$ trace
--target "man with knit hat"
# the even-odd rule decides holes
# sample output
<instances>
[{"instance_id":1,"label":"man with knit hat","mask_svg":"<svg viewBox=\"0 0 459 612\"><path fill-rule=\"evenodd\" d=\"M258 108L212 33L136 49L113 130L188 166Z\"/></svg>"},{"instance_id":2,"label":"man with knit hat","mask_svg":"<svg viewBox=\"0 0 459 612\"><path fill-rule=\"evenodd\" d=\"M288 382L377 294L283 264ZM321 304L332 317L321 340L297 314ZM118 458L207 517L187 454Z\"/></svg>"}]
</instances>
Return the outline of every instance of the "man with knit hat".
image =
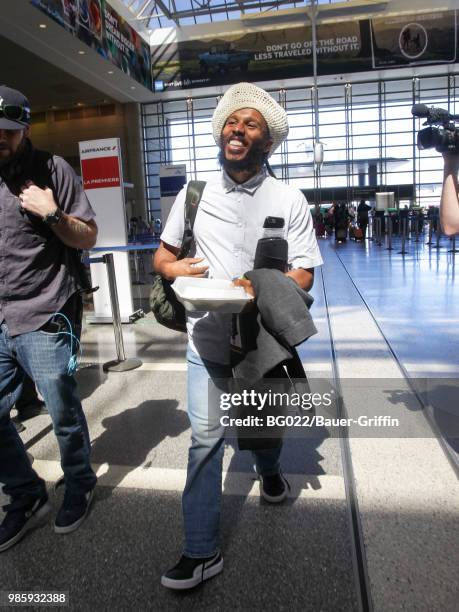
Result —
<instances>
[{"instance_id":1,"label":"man with knit hat","mask_svg":"<svg viewBox=\"0 0 459 612\"><path fill-rule=\"evenodd\" d=\"M72 168L61 158L34 148L30 140L30 104L22 92L0 85L0 418L0 482L11 501L4 509L6 513L0 526L0 553L12 547L33 527L37 526L50 510L45 483L32 468L24 446L10 417L11 408L19 397L26 373L34 381L48 408L60 450L65 489L64 500L56 516L54 528L56 533L65 534L77 529L87 515L96 481L90 462L90 441L86 422L77 393L74 375L77 341L81 319L81 292L88 288L84 282L78 250L91 248L95 244L97 233L94 213Z\"/></svg>"},{"instance_id":2,"label":"man with knit hat","mask_svg":"<svg viewBox=\"0 0 459 612\"><path fill-rule=\"evenodd\" d=\"M239 83L229 88L218 103L212 119L213 136L220 150L221 175L206 184L197 212L194 226L195 256L177 260L184 230L184 208L186 188L178 195L166 224L154 262L156 270L168 279L184 276L204 276L223 279L239 278L253 268L257 240L263 236L263 227L266 217L280 217L286 222L283 231L289 247L289 276L305 290L313 285L313 268L322 263L314 233L310 211L302 193L268 175L268 158L287 137L288 125L286 112L266 91L250 83ZM191 588L222 571L223 561L219 546L219 529L224 441L224 429L208 424L208 380L231 379L230 350L232 332L231 315L215 312L187 313L188 344L188 410L192 431L192 443L189 453L187 479L182 499L185 533L185 546L180 562L162 577L162 585L174 589ZM286 482L281 472L279 461L281 447L253 452L263 498L272 503L282 502L287 494ZM235 281L253 294L253 289L249 280Z\"/></svg>"}]
</instances>

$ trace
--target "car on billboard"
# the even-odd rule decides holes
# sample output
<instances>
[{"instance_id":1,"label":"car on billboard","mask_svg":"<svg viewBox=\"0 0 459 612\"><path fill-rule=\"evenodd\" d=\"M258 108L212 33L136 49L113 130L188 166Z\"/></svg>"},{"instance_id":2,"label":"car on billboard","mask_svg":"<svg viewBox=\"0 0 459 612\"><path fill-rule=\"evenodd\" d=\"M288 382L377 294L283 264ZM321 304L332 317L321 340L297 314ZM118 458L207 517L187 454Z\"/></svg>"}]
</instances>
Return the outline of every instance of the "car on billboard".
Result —
<instances>
[{"instance_id":1,"label":"car on billboard","mask_svg":"<svg viewBox=\"0 0 459 612\"><path fill-rule=\"evenodd\" d=\"M236 67L245 73L248 69L250 60L253 59L253 52L229 50L225 51L212 50L208 52L202 53L198 55L200 68L202 73L207 74L210 70L221 74L225 74Z\"/></svg>"}]
</instances>

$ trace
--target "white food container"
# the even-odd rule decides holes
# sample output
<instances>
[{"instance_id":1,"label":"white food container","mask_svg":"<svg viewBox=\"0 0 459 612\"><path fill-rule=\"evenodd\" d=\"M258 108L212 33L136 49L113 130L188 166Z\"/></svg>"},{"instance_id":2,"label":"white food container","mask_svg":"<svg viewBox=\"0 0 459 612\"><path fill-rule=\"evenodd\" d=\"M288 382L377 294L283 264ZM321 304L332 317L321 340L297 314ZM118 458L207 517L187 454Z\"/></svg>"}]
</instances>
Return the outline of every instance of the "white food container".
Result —
<instances>
[{"instance_id":1,"label":"white food container","mask_svg":"<svg viewBox=\"0 0 459 612\"><path fill-rule=\"evenodd\" d=\"M195 278L183 276L177 278L172 285L171 285L179 300L188 312L207 311L216 311L224 313L239 313L252 298L242 287L234 287L231 280L200 278Z\"/></svg>"}]
</instances>

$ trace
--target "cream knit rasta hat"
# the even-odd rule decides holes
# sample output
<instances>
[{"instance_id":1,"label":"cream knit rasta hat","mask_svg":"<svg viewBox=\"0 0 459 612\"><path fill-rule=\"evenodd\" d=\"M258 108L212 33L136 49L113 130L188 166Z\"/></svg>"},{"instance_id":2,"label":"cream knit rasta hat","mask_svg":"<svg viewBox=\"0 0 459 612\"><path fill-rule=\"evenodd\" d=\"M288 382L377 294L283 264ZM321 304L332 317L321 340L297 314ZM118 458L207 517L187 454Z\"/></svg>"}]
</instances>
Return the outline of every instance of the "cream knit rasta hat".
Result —
<instances>
[{"instance_id":1,"label":"cream knit rasta hat","mask_svg":"<svg viewBox=\"0 0 459 612\"><path fill-rule=\"evenodd\" d=\"M230 87L225 93L219 102L214 112L212 120L213 136L217 145L221 147L221 134L226 120L234 111L244 108L251 108L256 110L262 115L266 122L269 130L269 135L273 142L269 155L271 155L275 150L286 138L289 130L286 112L266 91L250 83L245 82L241 82Z\"/></svg>"}]
</instances>

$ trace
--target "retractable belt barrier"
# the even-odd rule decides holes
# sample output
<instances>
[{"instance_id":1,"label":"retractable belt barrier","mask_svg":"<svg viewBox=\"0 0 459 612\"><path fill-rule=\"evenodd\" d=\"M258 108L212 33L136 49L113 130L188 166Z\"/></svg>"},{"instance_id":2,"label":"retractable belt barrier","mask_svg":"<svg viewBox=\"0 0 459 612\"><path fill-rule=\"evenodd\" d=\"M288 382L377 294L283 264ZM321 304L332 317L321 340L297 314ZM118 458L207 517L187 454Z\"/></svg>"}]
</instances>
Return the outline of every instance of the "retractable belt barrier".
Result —
<instances>
[{"instance_id":1,"label":"retractable belt barrier","mask_svg":"<svg viewBox=\"0 0 459 612\"><path fill-rule=\"evenodd\" d=\"M88 263L102 263L106 264L108 282L111 307L113 322L117 359L108 362L103 365L103 370L121 372L138 368L142 365L142 361L137 358L126 358L125 354L118 297L115 272L113 253L107 253L102 256L85 260Z\"/></svg>"}]
</instances>

